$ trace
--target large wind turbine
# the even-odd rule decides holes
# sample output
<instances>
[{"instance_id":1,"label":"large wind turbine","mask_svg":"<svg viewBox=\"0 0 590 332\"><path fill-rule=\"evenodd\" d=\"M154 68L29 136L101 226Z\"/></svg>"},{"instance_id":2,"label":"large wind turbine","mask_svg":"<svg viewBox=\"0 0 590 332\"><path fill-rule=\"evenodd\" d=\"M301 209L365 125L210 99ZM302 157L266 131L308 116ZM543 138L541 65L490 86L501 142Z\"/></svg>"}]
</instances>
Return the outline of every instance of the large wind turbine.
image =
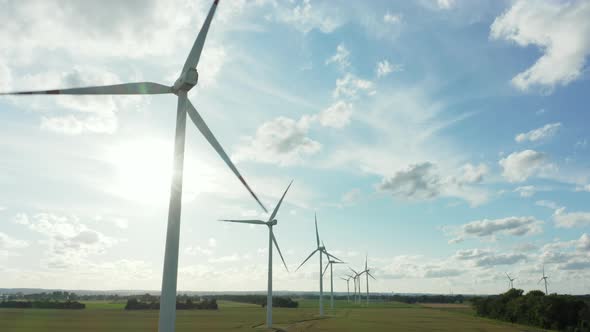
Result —
<instances>
[{"instance_id":1,"label":"large wind turbine","mask_svg":"<svg viewBox=\"0 0 590 332\"><path fill-rule=\"evenodd\" d=\"M537 282L539 283L543 280L544 280L545 288L545 294L548 295L548 291L547 286L548 282L547 280L549 277L545 275L544 266L543 264L543 274L542 278Z\"/></svg>"},{"instance_id":2,"label":"large wind turbine","mask_svg":"<svg viewBox=\"0 0 590 332\"><path fill-rule=\"evenodd\" d=\"M277 221L275 218L282 202L293 181L291 181L268 220L269 221L255 220L221 220L227 222L231 222L251 224L267 225L269 230L268 259L268 277L267 300L267 327L270 328L272 327L272 251L273 242L276 248L287 271L288 269L281 252L273 232L273 226L277 225Z\"/></svg>"},{"instance_id":3,"label":"large wind turbine","mask_svg":"<svg viewBox=\"0 0 590 332\"><path fill-rule=\"evenodd\" d=\"M317 252L319 252L319 271L320 287L319 306L319 310L320 316L324 316L323 303L323 262L322 258L325 253L328 259L333 258L339 260L338 258L328 253L322 242L320 245L320 240L317 225L317 214L313 217L315 217L315 221L316 241L317 248L313 251L311 253L300 265L296 270L297 271L302 266Z\"/></svg>"},{"instance_id":4,"label":"large wind turbine","mask_svg":"<svg viewBox=\"0 0 590 332\"><path fill-rule=\"evenodd\" d=\"M511 278L509 274L508 276L508 273L505 272L506 275L509 281L509 285L510 289L511 289L515 288L513 286L513 281L517 279L515 278Z\"/></svg>"},{"instance_id":5,"label":"large wind turbine","mask_svg":"<svg viewBox=\"0 0 590 332\"><path fill-rule=\"evenodd\" d=\"M375 280L376 280L374 276L370 274L370 270L368 267L368 254L366 257L365 266L365 270L360 273L363 274L363 272L366 276L366 295L367 307L369 304L369 276Z\"/></svg>"},{"instance_id":6,"label":"large wind turbine","mask_svg":"<svg viewBox=\"0 0 590 332\"><path fill-rule=\"evenodd\" d=\"M266 213L267 210L248 185L193 105L187 97L187 93L197 84L198 76L197 67L205 41L207 33L219 1L215 0L191 49L179 77L172 86L168 86L151 82L143 82L112 85L36 91L25 91L5 93L0 93L0 95L134 95L173 94L178 96L174 149L174 160L168 216L160 306L159 332L174 332L175 322L176 296L181 208L182 185L185 141L186 117L187 113L195 125Z\"/></svg>"},{"instance_id":7,"label":"large wind turbine","mask_svg":"<svg viewBox=\"0 0 590 332\"><path fill-rule=\"evenodd\" d=\"M322 274L322 278L326 272L328 267L330 267L330 277L331 295L331 301L330 305L331 309L334 309L334 303L333 284L333 264L342 264L345 262L328 259L328 263L325 268Z\"/></svg>"},{"instance_id":8,"label":"large wind turbine","mask_svg":"<svg viewBox=\"0 0 590 332\"><path fill-rule=\"evenodd\" d=\"M351 278L352 280L353 276L349 275L346 275L347 278L341 277L339 278L341 279L345 281L346 281L347 285L347 302L350 302L349 295L349 282Z\"/></svg>"}]
</instances>

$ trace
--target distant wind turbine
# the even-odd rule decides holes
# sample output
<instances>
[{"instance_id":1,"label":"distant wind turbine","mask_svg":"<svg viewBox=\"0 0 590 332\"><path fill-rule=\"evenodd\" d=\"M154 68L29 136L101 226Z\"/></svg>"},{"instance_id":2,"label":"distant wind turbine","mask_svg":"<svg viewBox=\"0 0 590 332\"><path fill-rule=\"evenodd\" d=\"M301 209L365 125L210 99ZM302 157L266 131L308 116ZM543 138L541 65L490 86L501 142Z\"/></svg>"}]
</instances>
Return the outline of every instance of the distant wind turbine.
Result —
<instances>
[{"instance_id":1,"label":"distant wind turbine","mask_svg":"<svg viewBox=\"0 0 590 332\"><path fill-rule=\"evenodd\" d=\"M313 251L311 253L300 265L296 270L296 271L304 265L315 253L319 252L319 272L320 286L319 307L319 311L321 318L324 314L323 301L323 261L322 259L323 255L326 255L328 259L333 258L339 260L338 258L332 255L327 252L322 242L320 245L320 239L317 224L317 213L315 216L316 246L318 247Z\"/></svg>"},{"instance_id":2,"label":"distant wind turbine","mask_svg":"<svg viewBox=\"0 0 590 332\"><path fill-rule=\"evenodd\" d=\"M334 309L334 302L333 283L333 264L342 264L345 262L341 261L331 260L329 259L328 263L322 274L322 277L325 273L328 267L330 267L330 276L331 296L331 303L330 305L331 309Z\"/></svg>"},{"instance_id":3,"label":"distant wind turbine","mask_svg":"<svg viewBox=\"0 0 590 332\"><path fill-rule=\"evenodd\" d=\"M360 277L361 273L356 272L355 270L350 267L348 268L353 272L354 276L353 275L354 289L354 301L355 303L360 302L359 300L360 292ZM357 295L357 288L358 287L359 291L358 293L359 295Z\"/></svg>"},{"instance_id":4,"label":"distant wind turbine","mask_svg":"<svg viewBox=\"0 0 590 332\"><path fill-rule=\"evenodd\" d=\"M543 264L543 274L542 278L537 282L540 283L542 281L544 281L545 287L545 294L548 295L548 290L547 286L548 282L547 280L549 277L545 275L544 266Z\"/></svg>"},{"instance_id":5,"label":"distant wind turbine","mask_svg":"<svg viewBox=\"0 0 590 332\"><path fill-rule=\"evenodd\" d=\"M349 282L349 281L354 277L350 275L346 275L347 278L341 277L339 278L341 279L345 281L346 281L347 285L347 302L350 302Z\"/></svg>"},{"instance_id":6,"label":"distant wind turbine","mask_svg":"<svg viewBox=\"0 0 590 332\"><path fill-rule=\"evenodd\" d=\"M507 275L509 274L505 272L506 275L509 281L509 285L510 289L513 289L514 288L513 284L513 281L517 279L515 278L511 278L510 275Z\"/></svg>"},{"instance_id":7,"label":"distant wind turbine","mask_svg":"<svg viewBox=\"0 0 590 332\"><path fill-rule=\"evenodd\" d=\"M276 248L287 271L288 269L281 252L273 232L273 226L277 225L277 221L275 218L283 200L293 181L291 181L268 220L269 221L255 220L223 220L221 221L230 222L252 224L267 225L269 230L268 259L268 277L267 300L267 318L266 320L268 329L272 327L272 251L273 242Z\"/></svg>"},{"instance_id":8,"label":"distant wind turbine","mask_svg":"<svg viewBox=\"0 0 590 332\"><path fill-rule=\"evenodd\" d=\"M369 304L369 276L375 280L376 280L374 276L372 274L371 276L370 270L368 267L368 254L366 257L365 266L365 270L360 273L363 274L363 272L366 276L366 295L367 307Z\"/></svg>"},{"instance_id":9,"label":"distant wind turbine","mask_svg":"<svg viewBox=\"0 0 590 332\"><path fill-rule=\"evenodd\" d=\"M198 83L198 76L197 67L210 25L219 1L214 0L207 16L184 64L181 74L172 86L163 85L151 82L143 82L112 85L36 91L25 91L5 93L0 93L0 95L135 95L174 94L178 96L176 127L174 147L174 160L168 216L162 284L160 301L159 332L173 332L175 327L178 261L183 173L186 120L187 113L195 125L227 165L255 199L265 212L268 212L256 195L251 189L188 98L187 93Z\"/></svg>"}]
</instances>

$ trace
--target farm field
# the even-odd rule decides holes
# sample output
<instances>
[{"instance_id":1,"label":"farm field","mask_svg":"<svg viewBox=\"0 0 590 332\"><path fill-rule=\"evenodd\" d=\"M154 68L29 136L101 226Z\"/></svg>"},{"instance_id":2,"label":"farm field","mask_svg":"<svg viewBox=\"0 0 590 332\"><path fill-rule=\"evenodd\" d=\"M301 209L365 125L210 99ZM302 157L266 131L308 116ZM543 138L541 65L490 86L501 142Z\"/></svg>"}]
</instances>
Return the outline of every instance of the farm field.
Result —
<instances>
[{"instance_id":1,"label":"farm field","mask_svg":"<svg viewBox=\"0 0 590 332\"><path fill-rule=\"evenodd\" d=\"M479 331L541 331L538 329L520 326L474 317L467 306L410 305L402 303L376 303L368 308L340 301L336 303L338 308L333 311L326 309L327 317L319 320L317 316L317 301L300 300L300 309L275 308L273 317L276 329L286 331ZM0 332L88 331L157 331L158 311L123 311L124 303L92 302L85 302L88 307L84 310L22 309L0 309ZM199 310L185 311L178 311L177 320L177 331L268 331L264 326L265 310L259 306L219 300L220 309L216 311Z\"/></svg>"}]
</instances>

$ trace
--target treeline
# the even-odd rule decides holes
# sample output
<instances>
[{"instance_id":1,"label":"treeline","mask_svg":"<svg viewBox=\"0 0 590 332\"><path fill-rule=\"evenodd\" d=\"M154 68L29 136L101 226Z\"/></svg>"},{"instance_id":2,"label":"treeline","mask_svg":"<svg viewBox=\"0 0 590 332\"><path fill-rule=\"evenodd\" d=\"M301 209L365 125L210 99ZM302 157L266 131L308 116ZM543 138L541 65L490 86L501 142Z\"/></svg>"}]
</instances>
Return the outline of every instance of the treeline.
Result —
<instances>
[{"instance_id":1,"label":"treeline","mask_svg":"<svg viewBox=\"0 0 590 332\"><path fill-rule=\"evenodd\" d=\"M218 308L216 299L209 299L205 298L200 301L194 301L189 298L184 301L185 302L179 301L176 302L176 310L217 310ZM143 301L137 298L133 298L128 300L124 310L155 310L160 308L160 303L157 301Z\"/></svg>"},{"instance_id":2,"label":"treeline","mask_svg":"<svg viewBox=\"0 0 590 332\"><path fill-rule=\"evenodd\" d=\"M386 296L377 296L371 298L381 298L386 301L401 302L410 304L417 303L455 303L462 304L466 299L466 297L462 295L388 295Z\"/></svg>"},{"instance_id":3,"label":"treeline","mask_svg":"<svg viewBox=\"0 0 590 332\"><path fill-rule=\"evenodd\" d=\"M552 329L572 331L586 332L590 331L590 304L586 299L588 297L580 297L568 295L560 295L554 294L546 295L541 291L535 290L523 295L524 291L519 289L511 289L505 293L498 295L472 299L472 303L478 315L491 318L522 324L535 326L546 329Z\"/></svg>"},{"instance_id":4,"label":"treeline","mask_svg":"<svg viewBox=\"0 0 590 332\"><path fill-rule=\"evenodd\" d=\"M16 301L10 300L0 302L0 308L22 308L51 309L85 309L85 304L75 301L66 301L62 302L56 301Z\"/></svg>"},{"instance_id":5,"label":"treeline","mask_svg":"<svg viewBox=\"0 0 590 332\"><path fill-rule=\"evenodd\" d=\"M260 305L260 306L265 307L267 303L267 295L216 295L216 298L223 300ZM298 302L289 297L285 297L273 296L273 307L298 308Z\"/></svg>"}]
</instances>

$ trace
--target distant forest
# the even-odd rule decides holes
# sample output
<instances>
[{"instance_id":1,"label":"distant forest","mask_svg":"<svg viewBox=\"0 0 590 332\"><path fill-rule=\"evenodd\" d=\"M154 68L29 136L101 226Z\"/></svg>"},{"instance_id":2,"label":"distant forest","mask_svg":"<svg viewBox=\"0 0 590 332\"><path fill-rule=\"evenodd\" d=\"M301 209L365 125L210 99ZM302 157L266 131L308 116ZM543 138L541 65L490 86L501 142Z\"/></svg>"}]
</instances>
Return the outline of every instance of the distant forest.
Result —
<instances>
[{"instance_id":1,"label":"distant forest","mask_svg":"<svg viewBox=\"0 0 590 332\"><path fill-rule=\"evenodd\" d=\"M65 301L63 302L46 300L40 301L22 301L11 300L0 302L0 308L24 308L47 309L85 309L85 304L75 301Z\"/></svg>"},{"instance_id":2,"label":"distant forest","mask_svg":"<svg viewBox=\"0 0 590 332\"><path fill-rule=\"evenodd\" d=\"M498 295L472 299L472 303L478 315L491 318L522 324L535 326L546 329L551 329L581 332L590 332L590 295L580 296L562 295L554 294L546 295L541 291L537 290L531 291L524 295L524 291L519 289L511 289L505 293Z\"/></svg>"},{"instance_id":3,"label":"distant forest","mask_svg":"<svg viewBox=\"0 0 590 332\"><path fill-rule=\"evenodd\" d=\"M217 295L216 298L220 300L233 301L235 302L248 303L259 305L266 308L267 300L267 295ZM272 301L272 306L274 307L297 308L299 304L297 301L295 301L289 297L273 296Z\"/></svg>"}]
</instances>

